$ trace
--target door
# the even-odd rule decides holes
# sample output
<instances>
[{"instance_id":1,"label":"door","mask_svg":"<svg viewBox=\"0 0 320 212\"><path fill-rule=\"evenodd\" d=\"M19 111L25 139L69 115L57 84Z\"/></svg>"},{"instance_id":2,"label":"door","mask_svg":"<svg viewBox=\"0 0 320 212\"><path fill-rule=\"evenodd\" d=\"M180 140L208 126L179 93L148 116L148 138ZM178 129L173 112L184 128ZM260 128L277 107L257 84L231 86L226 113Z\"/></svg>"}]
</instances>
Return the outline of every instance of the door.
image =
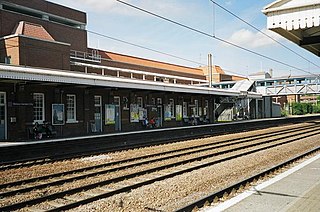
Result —
<instances>
[{"instance_id":1,"label":"door","mask_svg":"<svg viewBox=\"0 0 320 212\"><path fill-rule=\"evenodd\" d=\"M95 125L95 131L98 132L102 132L102 97L100 96L94 96L95 111L94 115Z\"/></svg>"},{"instance_id":2,"label":"door","mask_svg":"<svg viewBox=\"0 0 320 212\"><path fill-rule=\"evenodd\" d=\"M157 113L156 126L158 127L162 127L163 121L162 105L158 105L157 107L157 111L158 115Z\"/></svg>"},{"instance_id":3,"label":"door","mask_svg":"<svg viewBox=\"0 0 320 212\"><path fill-rule=\"evenodd\" d=\"M163 115L162 98L157 98L157 111L156 126L158 127L162 127L163 123Z\"/></svg>"},{"instance_id":4,"label":"door","mask_svg":"<svg viewBox=\"0 0 320 212\"><path fill-rule=\"evenodd\" d=\"M119 96L115 96L114 98L115 110L115 131L121 131L121 118L120 103L120 98Z\"/></svg>"},{"instance_id":5,"label":"door","mask_svg":"<svg viewBox=\"0 0 320 212\"><path fill-rule=\"evenodd\" d=\"M6 110L6 93L2 92L0 92L0 140L3 140L7 138L7 130L6 115L7 117Z\"/></svg>"}]
</instances>

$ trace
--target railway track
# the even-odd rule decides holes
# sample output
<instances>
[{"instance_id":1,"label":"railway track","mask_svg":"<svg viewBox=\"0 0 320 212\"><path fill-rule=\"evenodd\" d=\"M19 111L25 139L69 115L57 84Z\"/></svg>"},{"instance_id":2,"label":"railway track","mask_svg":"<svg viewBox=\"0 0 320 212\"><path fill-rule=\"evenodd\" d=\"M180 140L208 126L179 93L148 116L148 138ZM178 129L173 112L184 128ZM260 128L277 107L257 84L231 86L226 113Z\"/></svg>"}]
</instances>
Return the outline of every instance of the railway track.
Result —
<instances>
[{"instance_id":1,"label":"railway track","mask_svg":"<svg viewBox=\"0 0 320 212\"><path fill-rule=\"evenodd\" d=\"M200 199L177 210L174 212L189 212L196 211L200 209L210 205L212 203L216 203L220 201L222 199L226 200L226 198L233 197L236 192L238 191L242 192L244 188L248 188L248 187L256 182L261 179L268 178L282 168L288 166L293 163L308 156L320 151L320 146L309 151L299 155L279 164L261 172L230 186L219 191Z\"/></svg>"},{"instance_id":2,"label":"railway track","mask_svg":"<svg viewBox=\"0 0 320 212\"><path fill-rule=\"evenodd\" d=\"M65 210L103 198L124 192L146 185L178 175L215 164L253 153L289 143L318 134L320 130L319 125L316 124L303 127L297 131L297 129L290 129L280 132L271 132L264 135L251 136L207 144L200 146L186 148L120 161L112 162L112 163L64 172L21 181L4 184L0 186L0 190L1 202L0 211L10 211L24 208L28 208L32 210L44 209L50 211L58 211ZM70 185L70 189L59 190L58 185ZM84 182L92 178L96 181L89 183ZM32 197L33 194L36 198Z\"/></svg>"},{"instance_id":3,"label":"railway track","mask_svg":"<svg viewBox=\"0 0 320 212\"><path fill-rule=\"evenodd\" d=\"M60 161L71 159L79 159L84 157L88 157L88 155L82 156L71 154L72 155L62 157L60 158L53 159L47 158L39 158L34 160L22 161L13 162L7 163L0 163L0 171L2 171L10 169L28 167L47 164L51 164L55 162ZM228 142L240 139L248 139L261 138L264 136L274 135L276 133L282 133L296 130L296 128L295 127L284 130L282 129L278 130L274 130L268 133L264 133L263 135L255 135L243 136L226 140L222 142L228 143L226 142ZM316 125L320 124L316 122L312 124L307 126L299 127L302 129L306 128L310 128L315 125ZM122 163L124 162L128 162L131 160L141 159L144 157L139 157L141 158L135 158L124 161L118 161ZM135 146L131 146L127 149L130 149L135 148ZM111 151L117 151L120 150L116 148ZM147 156L143 156L146 157L150 157L148 154ZM165 154L169 153L170 152L165 152ZM105 154L106 152L101 151ZM127 150L125 149L120 149L122 150ZM162 154L164 153L158 153L160 154L158 155ZM151 144L155 145L154 143ZM112 150L107 151L108 152ZM183 150L185 149L180 149ZM90 153L89 156L91 155ZM0 187L1 189L1 184Z\"/></svg>"},{"instance_id":4,"label":"railway track","mask_svg":"<svg viewBox=\"0 0 320 212\"><path fill-rule=\"evenodd\" d=\"M215 136L230 133L250 131L260 129L264 129L268 127L301 123L313 123L318 120L319 116L305 116L301 117L296 117L273 119L250 120L241 122L235 122L219 124L214 124L191 126L172 128L164 128L141 131L97 135L74 138L65 138L57 139L53 142L48 141L34 142L26 142L27 145L5 146L0 148L0 166L11 166L14 161L18 167L22 167L29 163L29 166L37 165L41 165L42 161L46 162L51 161L55 162L60 159L64 160L73 158L86 157L93 155L110 152L146 147L161 144L183 141L187 139L211 136Z\"/></svg>"}]
</instances>

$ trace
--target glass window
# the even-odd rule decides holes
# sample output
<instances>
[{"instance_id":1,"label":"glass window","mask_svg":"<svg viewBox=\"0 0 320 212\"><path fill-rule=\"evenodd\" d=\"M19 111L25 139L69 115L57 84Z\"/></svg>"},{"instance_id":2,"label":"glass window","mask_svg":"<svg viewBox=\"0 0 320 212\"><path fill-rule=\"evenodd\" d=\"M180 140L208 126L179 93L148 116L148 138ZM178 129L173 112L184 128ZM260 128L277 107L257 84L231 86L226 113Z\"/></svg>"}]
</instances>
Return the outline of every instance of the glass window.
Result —
<instances>
[{"instance_id":1,"label":"glass window","mask_svg":"<svg viewBox=\"0 0 320 212\"><path fill-rule=\"evenodd\" d=\"M199 104L198 100L194 100L195 105L194 110L194 114L195 116L199 116Z\"/></svg>"},{"instance_id":2,"label":"glass window","mask_svg":"<svg viewBox=\"0 0 320 212\"><path fill-rule=\"evenodd\" d=\"M127 97L123 97L123 108L126 108L127 110L128 106L128 102L129 102Z\"/></svg>"},{"instance_id":3,"label":"glass window","mask_svg":"<svg viewBox=\"0 0 320 212\"><path fill-rule=\"evenodd\" d=\"M162 104L162 98L157 98L157 104L160 105Z\"/></svg>"},{"instance_id":4,"label":"glass window","mask_svg":"<svg viewBox=\"0 0 320 212\"><path fill-rule=\"evenodd\" d=\"M103 98L100 96L94 96L94 105L97 106L101 106L102 104L101 99Z\"/></svg>"},{"instance_id":5,"label":"glass window","mask_svg":"<svg viewBox=\"0 0 320 212\"><path fill-rule=\"evenodd\" d=\"M151 98L151 104L154 105L156 104L155 99L156 98Z\"/></svg>"},{"instance_id":6,"label":"glass window","mask_svg":"<svg viewBox=\"0 0 320 212\"><path fill-rule=\"evenodd\" d=\"M207 100L205 100L205 105L203 113L203 115L207 117L208 113L209 105L209 101Z\"/></svg>"},{"instance_id":7,"label":"glass window","mask_svg":"<svg viewBox=\"0 0 320 212\"><path fill-rule=\"evenodd\" d=\"M121 101L119 96L114 96L114 102L112 102L116 105L119 105L120 107L120 103Z\"/></svg>"},{"instance_id":8,"label":"glass window","mask_svg":"<svg viewBox=\"0 0 320 212\"><path fill-rule=\"evenodd\" d=\"M68 94L67 97L67 105L66 109L67 115L67 121L71 122L76 121L76 95L72 95Z\"/></svg>"},{"instance_id":9,"label":"glass window","mask_svg":"<svg viewBox=\"0 0 320 212\"><path fill-rule=\"evenodd\" d=\"M183 102L183 118L187 118L188 116L188 107L187 102Z\"/></svg>"},{"instance_id":10,"label":"glass window","mask_svg":"<svg viewBox=\"0 0 320 212\"><path fill-rule=\"evenodd\" d=\"M169 108L171 109L169 109L171 113L171 117L175 117L174 114L174 110L175 106L174 103L174 99L169 99Z\"/></svg>"},{"instance_id":11,"label":"glass window","mask_svg":"<svg viewBox=\"0 0 320 212\"><path fill-rule=\"evenodd\" d=\"M11 56L6 56L5 59L5 64L11 64Z\"/></svg>"},{"instance_id":12,"label":"glass window","mask_svg":"<svg viewBox=\"0 0 320 212\"><path fill-rule=\"evenodd\" d=\"M0 104L4 104L4 95L0 93Z\"/></svg>"},{"instance_id":13,"label":"glass window","mask_svg":"<svg viewBox=\"0 0 320 212\"><path fill-rule=\"evenodd\" d=\"M143 106L143 98L141 97L137 97L137 103L138 107L142 108Z\"/></svg>"},{"instance_id":14,"label":"glass window","mask_svg":"<svg viewBox=\"0 0 320 212\"><path fill-rule=\"evenodd\" d=\"M45 110L44 105L44 94L42 93L34 93L33 96L34 103L33 108L34 118L34 122L43 123L43 122L45 119L44 114Z\"/></svg>"}]
</instances>

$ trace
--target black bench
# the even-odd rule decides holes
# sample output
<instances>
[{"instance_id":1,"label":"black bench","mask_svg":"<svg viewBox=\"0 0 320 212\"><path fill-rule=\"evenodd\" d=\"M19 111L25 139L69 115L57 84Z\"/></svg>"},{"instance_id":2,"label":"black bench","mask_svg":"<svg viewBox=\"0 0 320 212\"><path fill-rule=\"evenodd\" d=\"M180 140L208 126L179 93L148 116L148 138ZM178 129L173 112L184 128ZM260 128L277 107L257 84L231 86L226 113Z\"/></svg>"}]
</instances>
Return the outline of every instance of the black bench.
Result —
<instances>
[{"instance_id":1,"label":"black bench","mask_svg":"<svg viewBox=\"0 0 320 212\"><path fill-rule=\"evenodd\" d=\"M39 132L42 134L42 139L45 138L53 137L57 135L57 130L56 132L55 127L50 124L46 123L48 124L39 124L38 127ZM28 128L28 138L31 139L35 139L35 134L33 130L34 125L29 127ZM46 128L47 126L47 130Z\"/></svg>"}]
</instances>

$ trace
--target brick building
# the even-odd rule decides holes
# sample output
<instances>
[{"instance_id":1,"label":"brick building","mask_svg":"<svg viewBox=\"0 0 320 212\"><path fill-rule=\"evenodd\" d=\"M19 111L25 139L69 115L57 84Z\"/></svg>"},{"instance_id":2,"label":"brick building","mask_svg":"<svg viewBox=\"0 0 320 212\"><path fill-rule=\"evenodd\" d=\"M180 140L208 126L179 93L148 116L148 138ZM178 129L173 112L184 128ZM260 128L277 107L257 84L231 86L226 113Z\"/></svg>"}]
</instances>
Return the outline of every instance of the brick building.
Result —
<instances>
[{"instance_id":1,"label":"brick building","mask_svg":"<svg viewBox=\"0 0 320 212\"><path fill-rule=\"evenodd\" d=\"M23 1L19 0L0 0L0 132L0 140L19 140L34 139L30 131L35 123L42 124L47 121L54 126L57 136L76 136L123 131L139 130L144 128L143 120L153 117L156 121L156 127L164 127L181 126L189 124L190 117L196 117L198 124L213 123L218 115L213 112L215 105L223 105L221 100L225 97L237 98L241 93L234 91L228 91L200 86L208 82L202 69L187 67L110 52L87 47L86 13L42 0ZM262 97L254 93L248 93L248 98L254 99ZM255 117L255 101L252 101L252 117Z\"/></svg>"}]
</instances>

